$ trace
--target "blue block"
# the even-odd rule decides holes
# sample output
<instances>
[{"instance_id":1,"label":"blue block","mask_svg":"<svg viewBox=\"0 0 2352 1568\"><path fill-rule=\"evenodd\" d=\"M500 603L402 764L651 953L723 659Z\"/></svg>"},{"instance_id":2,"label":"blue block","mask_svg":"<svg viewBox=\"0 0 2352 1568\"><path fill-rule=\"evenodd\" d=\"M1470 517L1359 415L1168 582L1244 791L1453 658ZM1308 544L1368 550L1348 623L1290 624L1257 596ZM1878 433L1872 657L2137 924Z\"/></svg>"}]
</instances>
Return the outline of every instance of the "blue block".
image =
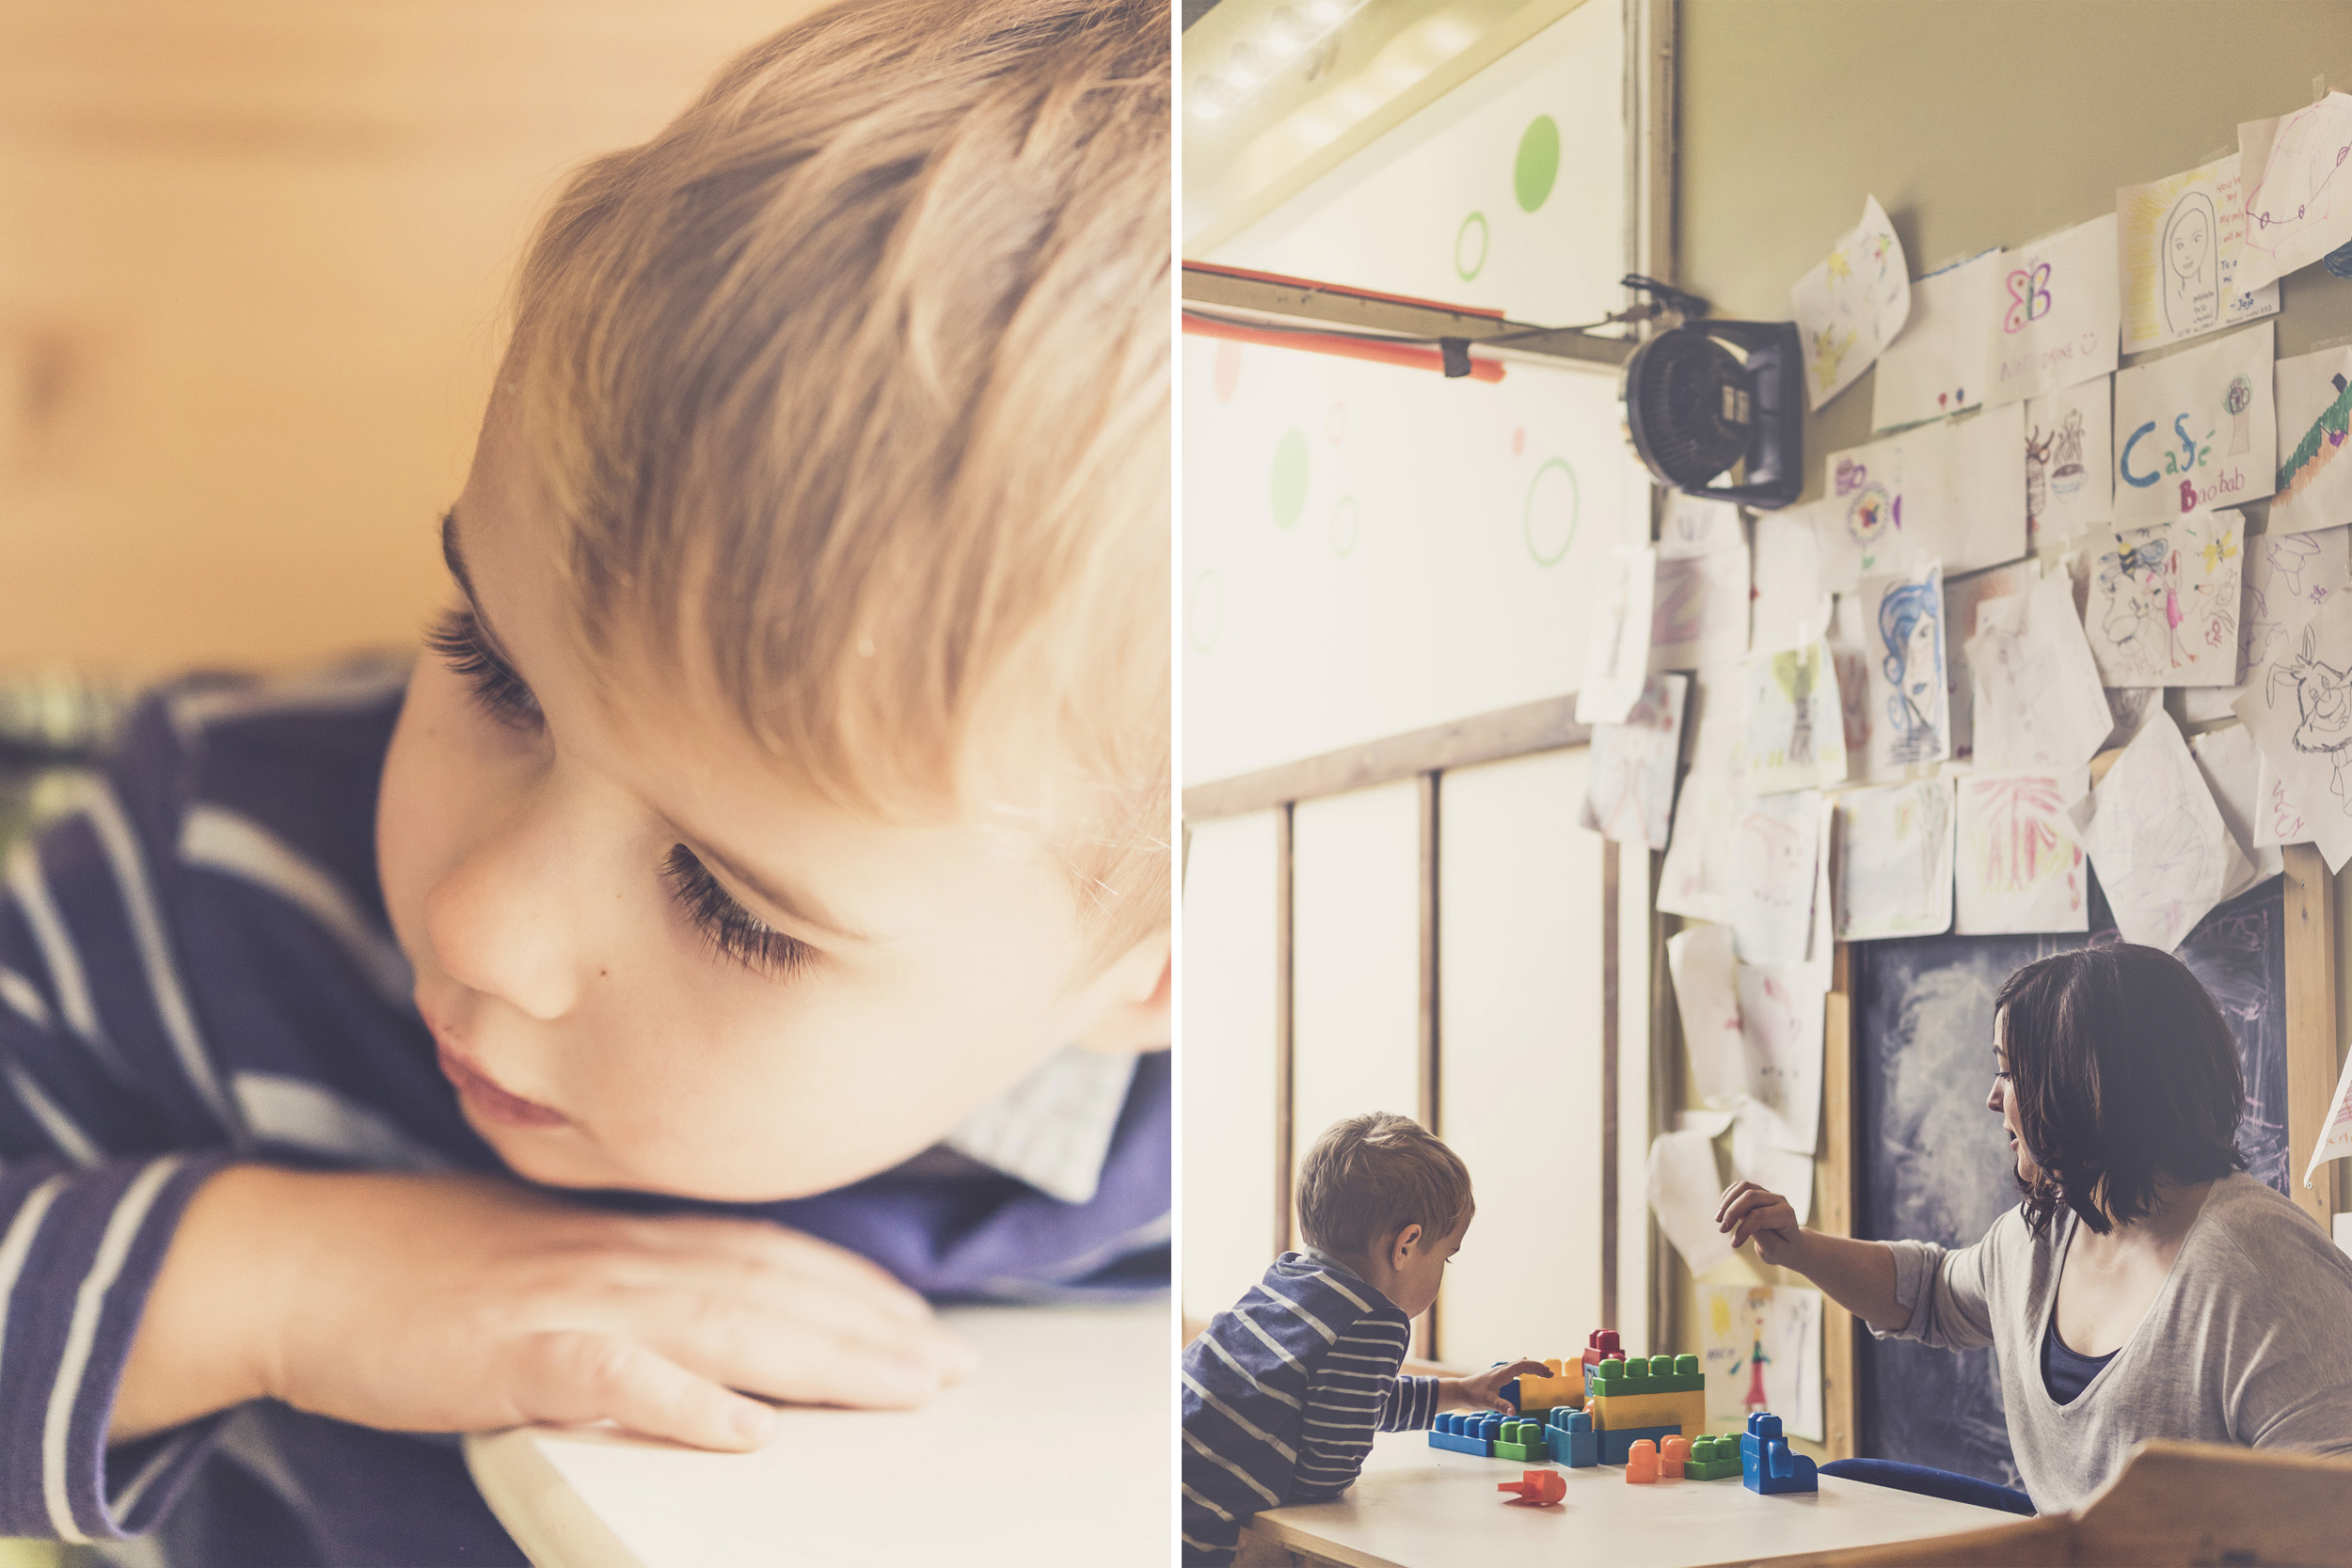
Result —
<instances>
[{"instance_id":1,"label":"blue block","mask_svg":"<svg viewBox=\"0 0 2352 1568\"><path fill-rule=\"evenodd\" d=\"M1623 1465L1629 1462L1630 1448L1634 1442L1645 1439L1661 1446L1664 1437L1684 1435L1680 1424L1653 1427L1604 1430L1596 1434L1600 1438L1600 1462L1607 1465Z\"/></svg>"},{"instance_id":2,"label":"blue block","mask_svg":"<svg viewBox=\"0 0 2352 1568\"><path fill-rule=\"evenodd\" d=\"M1481 1457L1491 1457L1488 1445L1486 1441L1433 1429L1428 1433L1430 1447L1471 1454Z\"/></svg>"},{"instance_id":3,"label":"blue block","mask_svg":"<svg viewBox=\"0 0 2352 1568\"><path fill-rule=\"evenodd\" d=\"M1750 1415L1746 1431L1740 1438L1743 1485L1760 1495L1818 1492L1818 1471L1814 1460L1793 1451L1783 1436L1781 1418L1762 1411Z\"/></svg>"},{"instance_id":4,"label":"blue block","mask_svg":"<svg viewBox=\"0 0 2352 1568\"><path fill-rule=\"evenodd\" d=\"M1594 1429L1590 1413L1563 1407L1552 1410L1545 1429L1545 1437L1553 1462L1572 1467L1590 1467L1599 1464L1600 1434Z\"/></svg>"}]
</instances>

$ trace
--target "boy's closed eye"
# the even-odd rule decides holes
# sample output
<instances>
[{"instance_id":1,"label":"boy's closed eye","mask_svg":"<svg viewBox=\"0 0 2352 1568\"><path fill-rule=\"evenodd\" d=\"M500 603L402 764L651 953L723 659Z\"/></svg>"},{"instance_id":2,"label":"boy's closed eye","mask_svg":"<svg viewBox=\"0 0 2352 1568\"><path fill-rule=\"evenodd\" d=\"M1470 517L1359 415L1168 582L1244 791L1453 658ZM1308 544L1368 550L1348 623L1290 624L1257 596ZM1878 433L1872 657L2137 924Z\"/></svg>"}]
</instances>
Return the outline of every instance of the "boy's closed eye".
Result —
<instances>
[{"instance_id":1,"label":"boy's closed eye","mask_svg":"<svg viewBox=\"0 0 2352 1568\"><path fill-rule=\"evenodd\" d=\"M754 972L780 978L793 976L821 955L813 946L757 919L726 891L691 849L682 843L673 846L661 863L660 874L675 903L719 955ZM428 647L469 683L475 705L495 721L513 730L535 734L544 728L545 718L532 692L485 637L477 612L469 605L449 610L428 633Z\"/></svg>"}]
</instances>

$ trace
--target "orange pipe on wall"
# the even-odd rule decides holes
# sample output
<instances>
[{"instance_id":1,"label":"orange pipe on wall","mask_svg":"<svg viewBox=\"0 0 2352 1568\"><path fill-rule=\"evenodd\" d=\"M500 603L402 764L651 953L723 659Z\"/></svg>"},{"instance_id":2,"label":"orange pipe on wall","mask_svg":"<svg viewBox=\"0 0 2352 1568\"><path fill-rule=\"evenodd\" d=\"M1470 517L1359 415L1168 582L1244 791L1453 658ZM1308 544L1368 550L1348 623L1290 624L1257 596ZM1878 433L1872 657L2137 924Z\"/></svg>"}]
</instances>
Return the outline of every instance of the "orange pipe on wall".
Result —
<instances>
[{"instance_id":1,"label":"orange pipe on wall","mask_svg":"<svg viewBox=\"0 0 2352 1568\"><path fill-rule=\"evenodd\" d=\"M1184 333L1254 344L1309 351L1402 367L1443 371L1443 356L1439 348L1409 343L1313 334L1248 325L1186 314L1182 324ZM1505 367L1500 360L1471 356L1470 379L1497 384L1504 378Z\"/></svg>"}]
</instances>

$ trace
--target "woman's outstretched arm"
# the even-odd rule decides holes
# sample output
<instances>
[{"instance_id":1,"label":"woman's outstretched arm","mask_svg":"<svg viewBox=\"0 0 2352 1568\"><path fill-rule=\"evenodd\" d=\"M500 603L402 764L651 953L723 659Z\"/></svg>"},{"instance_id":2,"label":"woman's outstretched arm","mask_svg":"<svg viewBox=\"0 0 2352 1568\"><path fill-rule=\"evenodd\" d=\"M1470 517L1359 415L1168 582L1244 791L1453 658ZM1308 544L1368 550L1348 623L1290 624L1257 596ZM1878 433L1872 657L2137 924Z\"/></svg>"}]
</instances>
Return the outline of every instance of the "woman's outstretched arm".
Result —
<instances>
[{"instance_id":1,"label":"woman's outstretched arm","mask_svg":"<svg viewBox=\"0 0 2352 1568\"><path fill-rule=\"evenodd\" d=\"M1719 1207L1719 1225L1737 1246L1754 1239L1763 1262L1791 1269L1806 1276L1826 1294L1878 1331L1897 1334L1908 1326L1913 1311L1896 1298L1897 1270L1892 1248L1883 1243L1826 1235L1800 1227L1788 1199L1751 1182L1739 1181L1726 1192Z\"/></svg>"}]
</instances>

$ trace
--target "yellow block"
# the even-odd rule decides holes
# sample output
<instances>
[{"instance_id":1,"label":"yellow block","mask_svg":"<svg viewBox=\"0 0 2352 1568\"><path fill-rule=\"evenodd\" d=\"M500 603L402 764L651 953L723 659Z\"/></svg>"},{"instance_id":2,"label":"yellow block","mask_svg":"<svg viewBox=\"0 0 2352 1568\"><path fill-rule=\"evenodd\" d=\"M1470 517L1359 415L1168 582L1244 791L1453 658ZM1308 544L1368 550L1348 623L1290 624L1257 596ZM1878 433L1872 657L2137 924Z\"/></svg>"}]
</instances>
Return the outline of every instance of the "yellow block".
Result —
<instances>
[{"instance_id":1,"label":"yellow block","mask_svg":"<svg viewBox=\"0 0 2352 1568\"><path fill-rule=\"evenodd\" d=\"M1680 1392L1593 1397L1585 1407L1592 1413L1597 1430L1622 1430L1679 1425L1687 1437L1706 1433L1705 1396L1702 1390L1689 1390Z\"/></svg>"},{"instance_id":2,"label":"yellow block","mask_svg":"<svg viewBox=\"0 0 2352 1568\"><path fill-rule=\"evenodd\" d=\"M1523 1374L1519 1377L1519 1408L1522 1414L1560 1407L1581 1408L1584 1402L1583 1380L1581 1368L1572 1374L1549 1376Z\"/></svg>"}]
</instances>

